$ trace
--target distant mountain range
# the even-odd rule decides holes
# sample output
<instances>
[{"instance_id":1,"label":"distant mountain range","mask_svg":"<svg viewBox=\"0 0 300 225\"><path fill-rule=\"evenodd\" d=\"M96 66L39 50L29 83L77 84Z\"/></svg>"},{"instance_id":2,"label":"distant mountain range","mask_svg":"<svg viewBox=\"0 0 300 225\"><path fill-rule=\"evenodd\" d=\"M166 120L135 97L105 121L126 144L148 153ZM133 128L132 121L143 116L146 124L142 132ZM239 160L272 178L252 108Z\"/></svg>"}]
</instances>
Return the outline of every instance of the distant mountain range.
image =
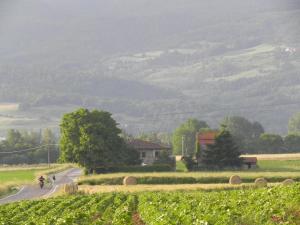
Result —
<instances>
[{"instance_id":1,"label":"distant mountain range","mask_svg":"<svg viewBox=\"0 0 300 225\"><path fill-rule=\"evenodd\" d=\"M132 133L152 131L171 131L181 122L190 117L195 117L207 121L215 128L225 115L238 115L260 121L269 132L285 134L287 130L287 121L293 113L300 111L300 3L295 0L280 0L252 1L228 0L225 5L223 0L200 1L196 0L183 1L179 0L114 0L110 1L98 0L30 0L26 1L12 0L1 0L0 7L0 101L0 133L8 128L33 129L44 127L58 128L59 120L62 114L78 107L98 108L111 111L122 127ZM7 102L20 104L19 110L7 108Z\"/></svg>"}]
</instances>

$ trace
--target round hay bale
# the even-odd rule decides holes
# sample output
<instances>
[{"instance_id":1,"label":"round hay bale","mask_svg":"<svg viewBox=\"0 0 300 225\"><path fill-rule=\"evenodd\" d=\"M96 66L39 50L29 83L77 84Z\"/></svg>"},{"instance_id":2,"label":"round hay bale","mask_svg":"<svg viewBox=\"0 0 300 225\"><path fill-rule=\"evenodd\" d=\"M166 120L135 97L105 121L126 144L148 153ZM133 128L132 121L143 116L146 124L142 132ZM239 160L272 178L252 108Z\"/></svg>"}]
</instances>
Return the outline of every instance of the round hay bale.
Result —
<instances>
[{"instance_id":1,"label":"round hay bale","mask_svg":"<svg viewBox=\"0 0 300 225\"><path fill-rule=\"evenodd\" d=\"M264 178L257 178L255 181L255 185L258 187L266 187L267 185L267 180Z\"/></svg>"},{"instance_id":2,"label":"round hay bale","mask_svg":"<svg viewBox=\"0 0 300 225\"><path fill-rule=\"evenodd\" d=\"M290 185L296 182L292 179L287 179L283 181L282 184L285 185Z\"/></svg>"},{"instance_id":3,"label":"round hay bale","mask_svg":"<svg viewBox=\"0 0 300 225\"><path fill-rule=\"evenodd\" d=\"M77 184L73 183L72 185L72 189L73 193L76 193L78 189Z\"/></svg>"},{"instance_id":4,"label":"round hay bale","mask_svg":"<svg viewBox=\"0 0 300 225\"><path fill-rule=\"evenodd\" d=\"M78 190L78 184L76 183L68 183L70 184L65 184L64 187L64 192L67 194L73 194L77 192Z\"/></svg>"},{"instance_id":5,"label":"round hay bale","mask_svg":"<svg viewBox=\"0 0 300 225\"><path fill-rule=\"evenodd\" d=\"M123 181L123 185L136 185L137 183L137 179L135 177L131 176L128 176L124 178Z\"/></svg>"},{"instance_id":6,"label":"round hay bale","mask_svg":"<svg viewBox=\"0 0 300 225\"><path fill-rule=\"evenodd\" d=\"M63 188L64 192L65 193L69 193L69 184L65 184Z\"/></svg>"},{"instance_id":7,"label":"round hay bale","mask_svg":"<svg viewBox=\"0 0 300 225\"><path fill-rule=\"evenodd\" d=\"M73 193L77 193L78 191L78 184L76 183L72 183L73 191Z\"/></svg>"},{"instance_id":8,"label":"round hay bale","mask_svg":"<svg viewBox=\"0 0 300 225\"><path fill-rule=\"evenodd\" d=\"M242 183L242 182L241 178L237 175L234 175L230 177L229 182L231 185L238 185Z\"/></svg>"}]
</instances>

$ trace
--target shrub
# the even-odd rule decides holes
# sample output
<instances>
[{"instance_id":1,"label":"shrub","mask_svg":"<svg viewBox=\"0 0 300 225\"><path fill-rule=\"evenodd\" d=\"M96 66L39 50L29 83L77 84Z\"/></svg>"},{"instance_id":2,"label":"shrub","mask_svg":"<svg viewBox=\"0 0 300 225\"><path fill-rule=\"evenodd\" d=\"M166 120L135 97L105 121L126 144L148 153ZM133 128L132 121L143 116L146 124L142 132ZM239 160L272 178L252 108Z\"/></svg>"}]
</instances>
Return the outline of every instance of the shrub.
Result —
<instances>
[{"instance_id":1,"label":"shrub","mask_svg":"<svg viewBox=\"0 0 300 225\"><path fill-rule=\"evenodd\" d=\"M192 157L188 156L183 156L181 160L182 160L188 170L189 171L190 171L194 170L197 164L196 163Z\"/></svg>"},{"instance_id":2,"label":"shrub","mask_svg":"<svg viewBox=\"0 0 300 225\"><path fill-rule=\"evenodd\" d=\"M214 177L195 177L167 176L150 176L144 175L146 176L135 176L137 180L137 184L205 184L224 183L228 183L229 178L231 177L226 176ZM80 186L81 185L85 184L90 185L121 185L123 184L123 180L125 176L117 176L119 177L103 178L96 178L86 179L79 181ZM268 181L271 182L281 182L286 178L282 177L268 177ZM243 183L253 183L255 182L255 178L251 177L242 177ZM300 177L294 177L294 181L300 181Z\"/></svg>"},{"instance_id":3,"label":"shrub","mask_svg":"<svg viewBox=\"0 0 300 225\"><path fill-rule=\"evenodd\" d=\"M161 153L160 151L158 158L154 163L154 165L168 165L172 167L176 167L176 160L174 156L170 156L169 152L167 151L162 151Z\"/></svg>"},{"instance_id":4,"label":"shrub","mask_svg":"<svg viewBox=\"0 0 300 225\"><path fill-rule=\"evenodd\" d=\"M137 181L139 185L140 184L190 184L197 183L197 179L193 177L139 177Z\"/></svg>"},{"instance_id":5,"label":"shrub","mask_svg":"<svg viewBox=\"0 0 300 225\"><path fill-rule=\"evenodd\" d=\"M86 184L87 185L121 185L123 181L124 177L114 177L110 178L106 178L92 179L88 179L80 181L77 183L80 185Z\"/></svg>"},{"instance_id":6,"label":"shrub","mask_svg":"<svg viewBox=\"0 0 300 225\"><path fill-rule=\"evenodd\" d=\"M110 167L99 167L95 169L95 172L98 173L102 173L121 172L165 172L174 171L174 167L172 165L164 164L153 164L155 165L137 166L128 166Z\"/></svg>"}]
</instances>

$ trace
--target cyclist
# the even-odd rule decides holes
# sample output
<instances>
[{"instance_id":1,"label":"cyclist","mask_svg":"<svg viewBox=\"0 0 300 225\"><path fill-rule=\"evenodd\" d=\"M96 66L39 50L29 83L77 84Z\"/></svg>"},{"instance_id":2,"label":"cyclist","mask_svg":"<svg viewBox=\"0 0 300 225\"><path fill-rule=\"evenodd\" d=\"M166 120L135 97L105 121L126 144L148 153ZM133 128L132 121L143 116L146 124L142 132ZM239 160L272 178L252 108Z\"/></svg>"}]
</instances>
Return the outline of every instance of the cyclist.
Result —
<instances>
[{"instance_id":1,"label":"cyclist","mask_svg":"<svg viewBox=\"0 0 300 225\"><path fill-rule=\"evenodd\" d=\"M41 189L43 188L45 179L43 176L40 176L38 180L39 180L39 184Z\"/></svg>"}]
</instances>

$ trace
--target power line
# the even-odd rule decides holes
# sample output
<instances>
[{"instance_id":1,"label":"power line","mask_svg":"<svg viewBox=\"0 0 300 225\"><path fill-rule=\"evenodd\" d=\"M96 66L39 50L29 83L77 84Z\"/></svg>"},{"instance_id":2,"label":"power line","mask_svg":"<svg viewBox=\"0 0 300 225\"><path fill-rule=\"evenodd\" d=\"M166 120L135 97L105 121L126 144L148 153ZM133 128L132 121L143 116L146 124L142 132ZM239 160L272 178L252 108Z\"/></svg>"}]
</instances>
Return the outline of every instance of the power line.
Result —
<instances>
[{"instance_id":1,"label":"power line","mask_svg":"<svg viewBox=\"0 0 300 225\"><path fill-rule=\"evenodd\" d=\"M36 147L20 150L14 151L4 152L0 151L0 154L12 154L25 152L30 151L36 150L44 147L51 146L58 146L58 144L49 144L45 145L41 145Z\"/></svg>"},{"instance_id":2,"label":"power line","mask_svg":"<svg viewBox=\"0 0 300 225\"><path fill-rule=\"evenodd\" d=\"M300 102L292 102L294 103L289 103L273 104L249 106L231 107L210 108L207 107L206 110L203 106L203 111L197 110L199 111L193 111L175 112L159 113L154 115L154 119L153 117L152 119L153 115L146 115L143 117L138 121L132 121L127 123L138 125L145 124L150 124L154 125L153 123L161 120L160 125L161 127L162 125L162 121L173 120L182 120L182 118L174 118L174 116L179 115L196 114L198 113L205 114L209 113L209 111L213 113L214 112L222 111L239 110L244 110L251 109L251 111L260 112L266 112L274 110L274 106L275 107L285 106L292 105L296 105L300 104Z\"/></svg>"},{"instance_id":3,"label":"power line","mask_svg":"<svg viewBox=\"0 0 300 225\"><path fill-rule=\"evenodd\" d=\"M300 104L300 102L292 102L294 103L289 103L273 104L256 106L251 106L233 107L228 107L211 109L211 111L231 110L238 109L253 109L253 107L255 107L255 109L260 108L272 107L281 106L293 105ZM173 112L157 114L158 115L164 116L165 115L176 115L191 114L198 113L201 111L187 111L183 112ZM271 110L270 108L269 110ZM259 109L258 110L259 112Z\"/></svg>"}]
</instances>

